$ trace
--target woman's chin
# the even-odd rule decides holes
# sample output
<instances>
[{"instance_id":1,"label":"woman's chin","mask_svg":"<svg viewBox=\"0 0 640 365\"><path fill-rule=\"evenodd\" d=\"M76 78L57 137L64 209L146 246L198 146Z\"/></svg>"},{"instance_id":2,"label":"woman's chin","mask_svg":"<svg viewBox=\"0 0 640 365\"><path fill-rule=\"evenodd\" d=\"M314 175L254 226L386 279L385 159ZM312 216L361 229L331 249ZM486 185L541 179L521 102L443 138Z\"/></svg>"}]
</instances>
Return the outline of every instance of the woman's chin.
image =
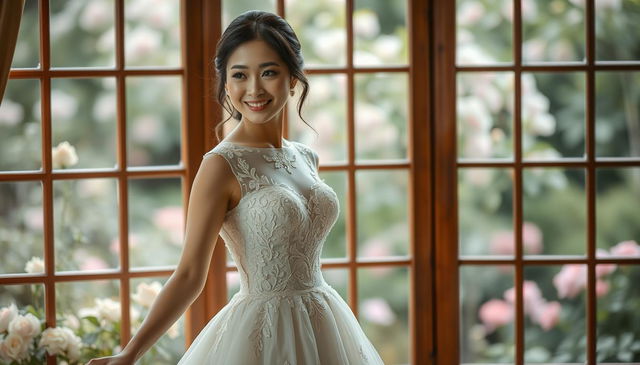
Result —
<instances>
[{"instance_id":1,"label":"woman's chin","mask_svg":"<svg viewBox=\"0 0 640 365\"><path fill-rule=\"evenodd\" d=\"M260 116L254 117L250 115L244 114L243 115L243 120L253 124L266 124L270 122L275 120L276 118L273 117L269 118L265 116Z\"/></svg>"}]
</instances>

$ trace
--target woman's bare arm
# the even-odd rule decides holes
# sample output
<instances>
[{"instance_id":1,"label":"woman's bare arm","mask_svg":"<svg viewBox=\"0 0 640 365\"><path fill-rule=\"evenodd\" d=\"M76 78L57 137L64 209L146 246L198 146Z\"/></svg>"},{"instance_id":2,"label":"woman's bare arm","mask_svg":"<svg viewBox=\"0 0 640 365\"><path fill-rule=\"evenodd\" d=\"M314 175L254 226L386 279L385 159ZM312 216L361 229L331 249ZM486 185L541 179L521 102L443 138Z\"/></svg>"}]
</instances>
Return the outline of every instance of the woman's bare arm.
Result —
<instances>
[{"instance_id":1,"label":"woman's bare arm","mask_svg":"<svg viewBox=\"0 0 640 365\"><path fill-rule=\"evenodd\" d=\"M204 287L211 257L227 210L231 193L231 182L235 182L235 178L228 164L223 157L215 154L203 159L193 183L189 201L183 251L176 270L165 284L151 307L149 312L138 331L125 347L120 355L133 363L143 355L168 329L186 310L197 297Z\"/></svg>"}]
</instances>

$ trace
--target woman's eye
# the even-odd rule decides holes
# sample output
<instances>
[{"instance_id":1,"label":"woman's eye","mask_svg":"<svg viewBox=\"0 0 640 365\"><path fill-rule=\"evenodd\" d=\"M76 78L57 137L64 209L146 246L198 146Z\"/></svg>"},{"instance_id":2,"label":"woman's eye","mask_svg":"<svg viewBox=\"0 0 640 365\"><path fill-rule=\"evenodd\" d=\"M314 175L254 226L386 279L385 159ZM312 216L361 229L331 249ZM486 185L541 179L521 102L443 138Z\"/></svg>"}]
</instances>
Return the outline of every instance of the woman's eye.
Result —
<instances>
[{"instance_id":1,"label":"woman's eye","mask_svg":"<svg viewBox=\"0 0 640 365\"><path fill-rule=\"evenodd\" d=\"M277 72L272 70L268 70L264 71L263 75L266 76L273 76L277 75Z\"/></svg>"},{"instance_id":2,"label":"woman's eye","mask_svg":"<svg viewBox=\"0 0 640 365\"><path fill-rule=\"evenodd\" d=\"M239 73L235 73L231 76L234 78L240 79L241 78L244 76L243 74L238 72Z\"/></svg>"}]
</instances>

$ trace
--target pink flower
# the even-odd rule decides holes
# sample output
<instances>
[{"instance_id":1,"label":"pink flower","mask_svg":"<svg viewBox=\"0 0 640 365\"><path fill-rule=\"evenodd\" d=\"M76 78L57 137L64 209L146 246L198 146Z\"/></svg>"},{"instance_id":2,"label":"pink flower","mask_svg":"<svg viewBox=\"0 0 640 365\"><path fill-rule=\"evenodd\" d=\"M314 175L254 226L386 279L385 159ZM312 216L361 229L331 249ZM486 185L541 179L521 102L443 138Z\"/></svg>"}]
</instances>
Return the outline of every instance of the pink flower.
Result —
<instances>
[{"instance_id":1,"label":"pink flower","mask_svg":"<svg viewBox=\"0 0 640 365\"><path fill-rule=\"evenodd\" d=\"M605 296L608 292L610 287L608 282L603 280L597 280L596 283L596 293L597 297Z\"/></svg>"},{"instance_id":2,"label":"pink flower","mask_svg":"<svg viewBox=\"0 0 640 365\"><path fill-rule=\"evenodd\" d=\"M128 238L128 242L129 248L132 248L137 247L140 241L140 238L138 234L131 232ZM120 244L119 239L120 238L116 237L111 241L109 248L111 252L115 254L119 254L120 252Z\"/></svg>"},{"instance_id":3,"label":"pink flower","mask_svg":"<svg viewBox=\"0 0 640 365\"><path fill-rule=\"evenodd\" d=\"M616 264L598 264L600 265L596 265L595 272L596 270L596 278L600 278L613 272L616 270L617 266ZM610 255L606 250L598 248L596 251L596 256L599 257L609 257Z\"/></svg>"},{"instance_id":4,"label":"pink flower","mask_svg":"<svg viewBox=\"0 0 640 365\"><path fill-rule=\"evenodd\" d=\"M361 305L361 311L364 317L371 322L387 326L393 324L395 321L396 317L394 313L390 307L385 299L381 298L372 298L363 301Z\"/></svg>"},{"instance_id":5,"label":"pink flower","mask_svg":"<svg viewBox=\"0 0 640 365\"><path fill-rule=\"evenodd\" d=\"M182 206L168 206L156 210L154 213L153 220L154 224L159 228L165 230L169 235L171 242L177 245L181 245L183 239L184 221L183 210Z\"/></svg>"},{"instance_id":6,"label":"pink flower","mask_svg":"<svg viewBox=\"0 0 640 365\"><path fill-rule=\"evenodd\" d=\"M524 222L522 229L522 241L524 254L539 254L542 250L542 233L538 226L530 222ZM513 231L498 231L492 236L490 246L490 253L498 255L513 255L515 251L514 235Z\"/></svg>"},{"instance_id":7,"label":"pink flower","mask_svg":"<svg viewBox=\"0 0 640 365\"><path fill-rule=\"evenodd\" d=\"M386 257L391 255L392 253L390 249L390 243L383 239L377 238L375 237L364 243L362 250L362 256L369 257ZM378 266L380 267L373 267L369 270L373 276L380 277L384 276L393 269L390 267Z\"/></svg>"},{"instance_id":8,"label":"pink flower","mask_svg":"<svg viewBox=\"0 0 640 365\"><path fill-rule=\"evenodd\" d=\"M513 255L515 250L514 246L513 231L498 231L492 236L490 244L490 253L497 255Z\"/></svg>"},{"instance_id":9,"label":"pink flower","mask_svg":"<svg viewBox=\"0 0 640 365\"><path fill-rule=\"evenodd\" d=\"M560 302L554 301L540 305L534 312L535 314L531 316L533 320L539 324L546 332L553 327L558 323L561 311L561 307Z\"/></svg>"},{"instance_id":10,"label":"pink flower","mask_svg":"<svg viewBox=\"0 0 640 365\"><path fill-rule=\"evenodd\" d=\"M509 323L513 318L513 306L509 303L505 301L497 299L492 299L482 305L479 311L479 317L486 327L487 333L492 331L499 327Z\"/></svg>"},{"instance_id":11,"label":"pink flower","mask_svg":"<svg viewBox=\"0 0 640 365\"><path fill-rule=\"evenodd\" d=\"M102 259L98 257L94 256L88 256L81 261L80 268L82 270L100 270L109 268L109 265Z\"/></svg>"},{"instance_id":12,"label":"pink flower","mask_svg":"<svg viewBox=\"0 0 640 365\"><path fill-rule=\"evenodd\" d=\"M568 264L563 266L562 270L553 278L553 282L558 292L558 297L563 298L572 298L579 294L586 284L586 270L585 265L579 264Z\"/></svg>"},{"instance_id":13,"label":"pink flower","mask_svg":"<svg viewBox=\"0 0 640 365\"><path fill-rule=\"evenodd\" d=\"M530 313L538 307L541 303L545 303L539 288L535 282L526 280L523 283L523 295L524 309L525 313ZM504 292L504 297L507 301L513 305L515 305L515 288L511 288Z\"/></svg>"},{"instance_id":14,"label":"pink flower","mask_svg":"<svg viewBox=\"0 0 640 365\"><path fill-rule=\"evenodd\" d=\"M627 240L619 243L611 248L611 254L615 256L640 256L640 247L636 241L631 240Z\"/></svg>"}]
</instances>

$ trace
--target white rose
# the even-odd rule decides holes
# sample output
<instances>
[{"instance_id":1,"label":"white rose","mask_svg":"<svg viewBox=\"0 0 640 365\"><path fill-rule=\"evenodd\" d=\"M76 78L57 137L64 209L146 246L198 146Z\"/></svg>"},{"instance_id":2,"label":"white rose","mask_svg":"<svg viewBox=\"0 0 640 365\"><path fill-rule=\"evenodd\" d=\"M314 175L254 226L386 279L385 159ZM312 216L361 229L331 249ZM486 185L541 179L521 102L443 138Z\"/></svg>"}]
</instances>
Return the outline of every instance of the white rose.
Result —
<instances>
[{"instance_id":1,"label":"white rose","mask_svg":"<svg viewBox=\"0 0 640 365\"><path fill-rule=\"evenodd\" d=\"M96 298L96 306L98 317L107 321L116 322L120 320L121 313L120 308L120 303L111 299L107 298L102 299L100 298Z\"/></svg>"},{"instance_id":2,"label":"white rose","mask_svg":"<svg viewBox=\"0 0 640 365\"><path fill-rule=\"evenodd\" d=\"M1 338L0 339L0 363L11 363L12 360L10 359L6 353L5 354L3 343L4 345L4 340ZM4 336L0 336L0 337L3 337Z\"/></svg>"},{"instance_id":3,"label":"white rose","mask_svg":"<svg viewBox=\"0 0 640 365\"><path fill-rule=\"evenodd\" d=\"M8 330L10 334L16 334L26 339L30 339L38 335L41 331L41 327L40 320L32 314L30 312L24 316L20 315L15 318L9 325Z\"/></svg>"},{"instance_id":4,"label":"white rose","mask_svg":"<svg viewBox=\"0 0 640 365\"><path fill-rule=\"evenodd\" d=\"M52 355L62 354L68 346L69 339L68 335L60 328L54 327L52 328L48 328L43 331L39 344L39 348L45 348L48 353Z\"/></svg>"},{"instance_id":5,"label":"white rose","mask_svg":"<svg viewBox=\"0 0 640 365\"><path fill-rule=\"evenodd\" d=\"M5 355L14 360L20 360L25 359L28 355L29 339L26 339L19 335L15 333L10 333L4 340L2 344L2 351Z\"/></svg>"},{"instance_id":6,"label":"white rose","mask_svg":"<svg viewBox=\"0 0 640 365\"><path fill-rule=\"evenodd\" d=\"M149 284L143 282L138 284L136 293L132 297L135 302L143 306L143 307L150 308L153 303L158 295L162 288L162 283L155 281Z\"/></svg>"},{"instance_id":7,"label":"white rose","mask_svg":"<svg viewBox=\"0 0 640 365\"><path fill-rule=\"evenodd\" d=\"M75 147L71 146L67 141L65 141L58 144L58 146L52 149L52 160L53 168L57 168L56 169L69 167L75 165L78 161L78 157L75 150Z\"/></svg>"},{"instance_id":8,"label":"white rose","mask_svg":"<svg viewBox=\"0 0 640 365\"><path fill-rule=\"evenodd\" d=\"M9 325L14 318L18 316L18 311L16 306L13 302L9 307L7 307L0 309L0 333L4 332L8 329Z\"/></svg>"},{"instance_id":9,"label":"white rose","mask_svg":"<svg viewBox=\"0 0 640 365\"><path fill-rule=\"evenodd\" d=\"M79 318L72 314L66 314L62 322L63 325L70 328L74 330L78 330L80 327L80 323Z\"/></svg>"},{"instance_id":10,"label":"white rose","mask_svg":"<svg viewBox=\"0 0 640 365\"><path fill-rule=\"evenodd\" d=\"M98 317L98 313L97 308L93 307L83 307L85 308L80 308L78 311L78 316L81 318L90 317L88 316Z\"/></svg>"},{"instance_id":11,"label":"white rose","mask_svg":"<svg viewBox=\"0 0 640 365\"><path fill-rule=\"evenodd\" d=\"M82 346L81 338L76 335L71 329L62 326L62 330L67 338L67 355L71 361L76 361L79 359Z\"/></svg>"},{"instance_id":12,"label":"white rose","mask_svg":"<svg viewBox=\"0 0 640 365\"><path fill-rule=\"evenodd\" d=\"M25 267L25 272L30 273L42 273L45 271L44 262L41 258L33 256L26 264Z\"/></svg>"}]
</instances>

